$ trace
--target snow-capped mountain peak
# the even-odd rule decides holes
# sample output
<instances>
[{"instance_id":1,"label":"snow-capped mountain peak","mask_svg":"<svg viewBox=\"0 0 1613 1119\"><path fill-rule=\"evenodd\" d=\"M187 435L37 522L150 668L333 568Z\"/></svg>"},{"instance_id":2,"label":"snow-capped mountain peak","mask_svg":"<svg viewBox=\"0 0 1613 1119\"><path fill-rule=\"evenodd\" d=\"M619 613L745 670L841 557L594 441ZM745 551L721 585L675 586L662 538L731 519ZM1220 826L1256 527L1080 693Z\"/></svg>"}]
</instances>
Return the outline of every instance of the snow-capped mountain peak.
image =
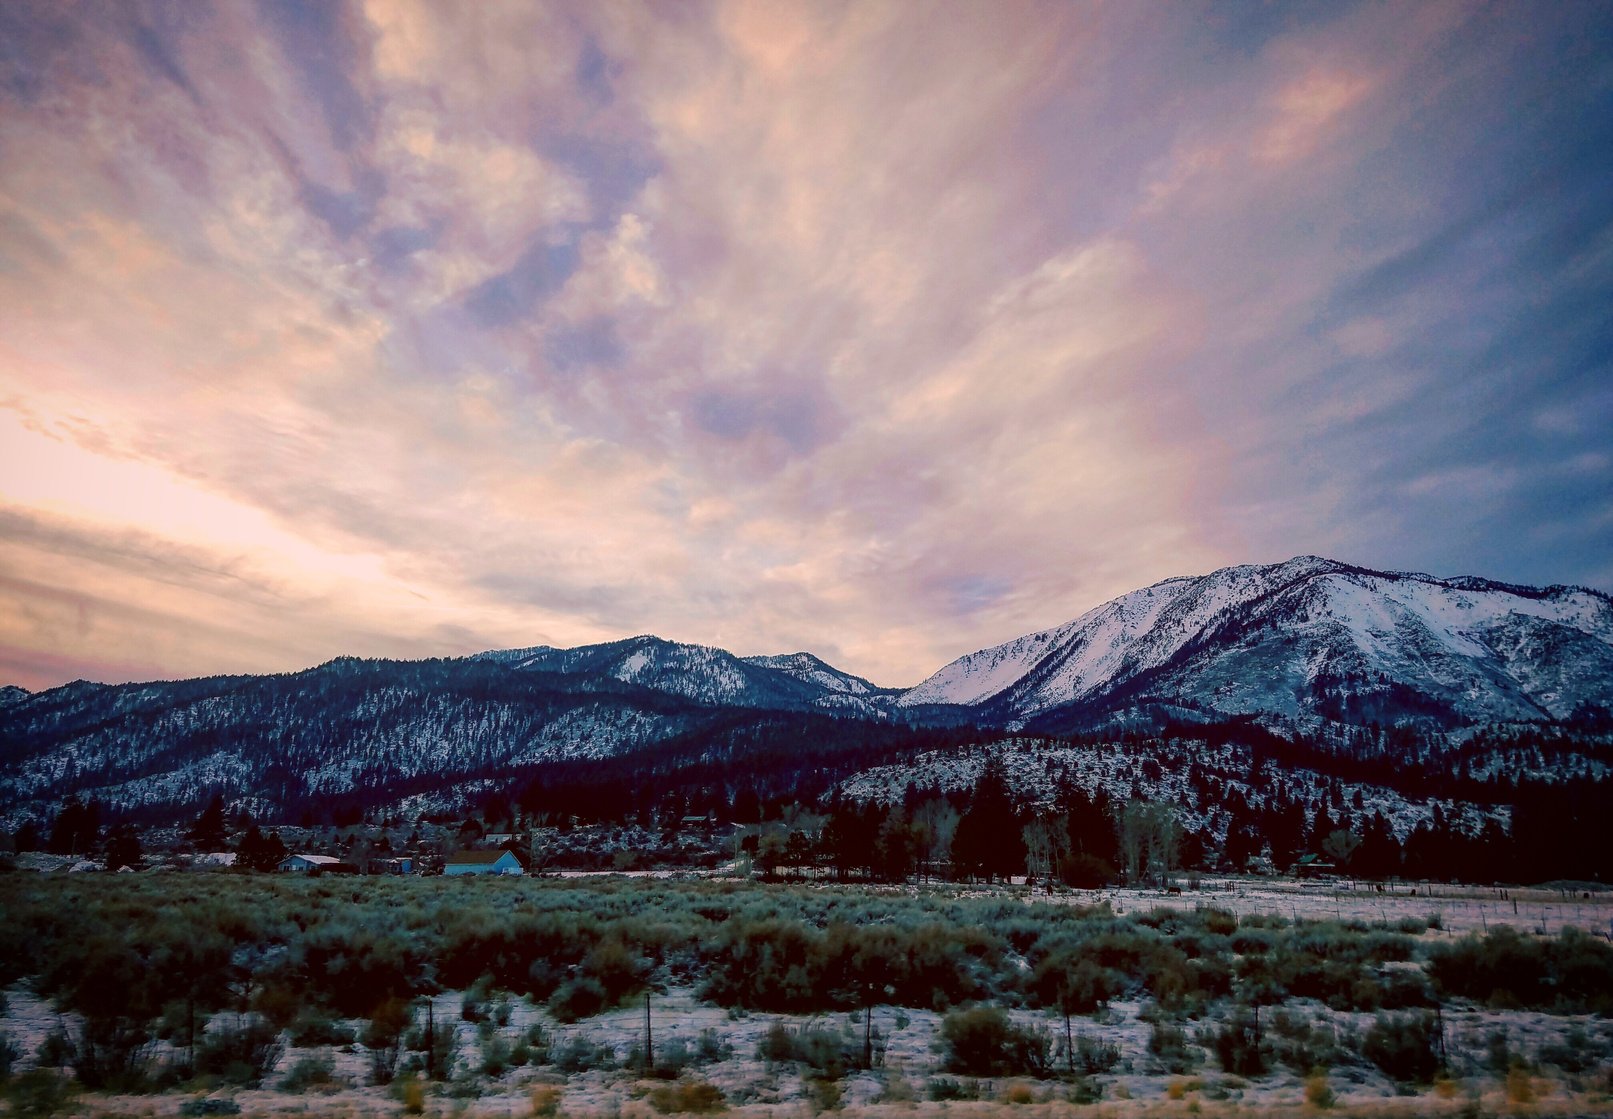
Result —
<instances>
[{"instance_id":1,"label":"snow-capped mountain peak","mask_svg":"<svg viewBox=\"0 0 1613 1119\"><path fill-rule=\"evenodd\" d=\"M1154 702L1219 714L1391 723L1407 718L1443 725L1566 718L1582 707L1613 708L1613 599L1582 587L1520 588L1468 577L1445 580L1422 574L1375 572L1310 555L1274 565L1230 567L1196 578L1176 578L1121 596L1066 624L960 658L899 698L898 705L957 704L976 707L1004 723L1019 724Z\"/></svg>"}]
</instances>

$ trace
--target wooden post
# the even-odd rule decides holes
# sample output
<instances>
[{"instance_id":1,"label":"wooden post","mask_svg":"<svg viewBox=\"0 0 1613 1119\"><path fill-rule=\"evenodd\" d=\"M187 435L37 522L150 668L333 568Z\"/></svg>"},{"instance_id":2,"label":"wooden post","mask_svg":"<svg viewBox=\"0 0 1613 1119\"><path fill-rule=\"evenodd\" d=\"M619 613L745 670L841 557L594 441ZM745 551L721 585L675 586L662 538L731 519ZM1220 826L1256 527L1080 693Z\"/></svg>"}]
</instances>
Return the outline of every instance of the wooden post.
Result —
<instances>
[{"instance_id":1,"label":"wooden post","mask_svg":"<svg viewBox=\"0 0 1613 1119\"><path fill-rule=\"evenodd\" d=\"M873 1004L873 985L871 981L868 986L865 1004L864 1069L872 1069L872 1044L871 1039Z\"/></svg>"},{"instance_id":2,"label":"wooden post","mask_svg":"<svg viewBox=\"0 0 1613 1119\"><path fill-rule=\"evenodd\" d=\"M426 1052L426 1059L428 1079L433 1080L437 1079L435 1061L436 1055L434 1013L434 998L428 994L427 999Z\"/></svg>"},{"instance_id":3,"label":"wooden post","mask_svg":"<svg viewBox=\"0 0 1613 1119\"><path fill-rule=\"evenodd\" d=\"M1442 1005L1436 1002L1436 1021L1438 1030L1440 1058L1440 1066L1442 1071L1448 1070L1448 1059L1442 1013Z\"/></svg>"},{"instance_id":4,"label":"wooden post","mask_svg":"<svg viewBox=\"0 0 1613 1119\"><path fill-rule=\"evenodd\" d=\"M1067 1071L1073 1075L1073 1037L1071 1023L1071 1014L1066 1006L1064 1016L1066 1039Z\"/></svg>"},{"instance_id":5,"label":"wooden post","mask_svg":"<svg viewBox=\"0 0 1613 1119\"><path fill-rule=\"evenodd\" d=\"M651 993L647 986L644 998L644 1070L647 1075L653 1070L653 1048L651 1006Z\"/></svg>"}]
</instances>

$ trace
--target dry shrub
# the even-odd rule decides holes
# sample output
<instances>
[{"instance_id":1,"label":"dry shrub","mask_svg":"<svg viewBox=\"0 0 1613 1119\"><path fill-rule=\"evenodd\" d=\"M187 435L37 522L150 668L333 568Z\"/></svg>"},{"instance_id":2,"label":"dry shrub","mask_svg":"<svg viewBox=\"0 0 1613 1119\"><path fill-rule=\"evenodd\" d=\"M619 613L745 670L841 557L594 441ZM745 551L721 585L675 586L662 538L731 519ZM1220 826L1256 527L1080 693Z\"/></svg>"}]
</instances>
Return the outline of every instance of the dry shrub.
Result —
<instances>
[{"instance_id":1,"label":"dry shrub","mask_svg":"<svg viewBox=\"0 0 1613 1119\"><path fill-rule=\"evenodd\" d=\"M1506 1095L1509 1102L1515 1105L1526 1105L1535 1102L1536 1095L1533 1079L1527 1069L1515 1067L1508 1071L1506 1079Z\"/></svg>"},{"instance_id":2,"label":"dry shrub","mask_svg":"<svg viewBox=\"0 0 1613 1119\"><path fill-rule=\"evenodd\" d=\"M563 1096L563 1090L555 1085L541 1084L533 1088L530 1097L530 1114L533 1119L553 1119L558 1113L561 1100Z\"/></svg>"},{"instance_id":3,"label":"dry shrub","mask_svg":"<svg viewBox=\"0 0 1613 1119\"><path fill-rule=\"evenodd\" d=\"M1459 1082L1447 1076L1441 1075L1434 1081L1434 1091L1439 1098L1447 1100L1454 1099L1460 1093L1461 1087Z\"/></svg>"},{"instance_id":4,"label":"dry shrub","mask_svg":"<svg viewBox=\"0 0 1613 1119\"><path fill-rule=\"evenodd\" d=\"M878 1102L886 1104L909 1104L917 1100L917 1093L904 1074L900 1066L893 1062L886 1065L883 1089Z\"/></svg>"},{"instance_id":5,"label":"dry shrub","mask_svg":"<svg viewBox=\"0 0 1613 1119\"><path fill-rule=\"evenodd\" d=\"M397 1094L406 1114L415 1115L423 1114L425 1109L426 1089L424 1083L411 1073L397 1079Z\"/></svg>"},{"instance_id":6,"label":"dry shrub","mask_svg":"<svg viewBox=\"0 0 1613 1119\"><path fill-rule=\"evenodd\" d=\"M811 1077L805 1082L814 1110L818 1112L838 1110L842 1102L843 1091L839 1081L828 1077Z\"/></svg>"},{"instance_id":7,"label":"dry shrub","mask_svg":"<svg viewBox=\"0 0 1613 1119\"><path fill-rule=\"evenodd\" d=\"M651 1090L648 1095L649 1102L656 1110L664 1114L684 1113L706 1114L725 1110L727 1105L721 1090L715 1085L705 1081L689 1079L670 1084L659 1085Z\"/></svg>"},{"instance_id":8,"label":"dry shrub","mask_svg":"<svg viewBox=\"0 0 1613 1119\"><path fill-rule=\"evenodd\" d=\"M1023 1105L1035 1103L1035 1094L1030 1085L1023 1082L1012 1082L1005 1087L1001 1100L1008 1105Z\"/></svg>"},{"instance_id":9,"label":"dry shrub","mask_svg":"<svg viewBox=\"0 0 1613 1119\"><path fill-rule=\"evenodd\" d=\"M1188 1089L1188 1081L1179 1078L1170 1080L1166 1088L1167 1098L1173 1101L1178 1101L1184 1098Z\"/></svg>"},{"instance_id":10,"label":"dry shrub","mask_svg":"<svg viewBox=\"0 0 1613 1119\"><path fill-rule=\"evenodd\" d=\"M1315 1069L1305 1078L1304 1097L1308 1106L1320 1110L1332 1109L1338 1098L1330 1085L1326 1072L1321 1069Z\"/></svg>"}]
</instances>

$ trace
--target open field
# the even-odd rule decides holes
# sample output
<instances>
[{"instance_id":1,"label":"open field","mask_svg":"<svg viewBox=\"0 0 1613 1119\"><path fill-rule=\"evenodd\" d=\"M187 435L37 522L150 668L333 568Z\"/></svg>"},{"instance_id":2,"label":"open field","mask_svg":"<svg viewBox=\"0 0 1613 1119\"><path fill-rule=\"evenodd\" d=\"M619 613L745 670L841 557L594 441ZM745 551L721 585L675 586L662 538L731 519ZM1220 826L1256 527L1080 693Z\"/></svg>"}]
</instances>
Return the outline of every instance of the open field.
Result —
<instances>
[{"instance_id":1,"label":"open field","mask_svg":"<svg viewBox=\"0 0 1613 1119\"><path fill-rule=\"evenodd\" d=\"M1414 896L1271 880L1209 879L1177 896L1136 890L1034 896L1023 887L864 888L653 879L321 879L212 873L188 875L5 876L0 882L4 1031L13 1048L12 1113L31 1113L28 1093L60 1093L85 1078L71 1102L91 1115L173 1115L207 1097L258 1115L646 1115L722 1105L736 1114L797 1117L832 1109L871 1115L1246 1115L1328 1111L1346 1115L1613 1114L1613 946L1562 928L1607 917L1607 896L1441 887ZM967 1050L958 1033L971 1005L1003 1008L987 1050ZM1496 930L1517 900L1516 934ZM645 1071L645 995L654 1071Z\"/></svg>"},{"instance_id":2,"label":"open field","mask_svg":"<svg viewBox=\"0 0 1613 1119\"><path fill-rule=\"evenodd\" d=\"M1613 933L1613 891L1606 888L1493 887L1439 883L1394 883L1379 892L1373 884L1348 880L1230 877L1204 877L1195 888L1184 888L1181 895L1168 895L1162 891L1119 889L1074 894L1075 899L1089 904L1094 896L1108 899L1118 912L1133 912L1159 907L1191 909L1202 904L1226 909L1239 915L1260 914L1297 920L1332 920L1378 922L1391 925L1407 920L1425 922L1433 934L1460 935L1505 926L1532 933L1555 935L1570 927L1605 935Z\"/></svg>"}]
</instances>

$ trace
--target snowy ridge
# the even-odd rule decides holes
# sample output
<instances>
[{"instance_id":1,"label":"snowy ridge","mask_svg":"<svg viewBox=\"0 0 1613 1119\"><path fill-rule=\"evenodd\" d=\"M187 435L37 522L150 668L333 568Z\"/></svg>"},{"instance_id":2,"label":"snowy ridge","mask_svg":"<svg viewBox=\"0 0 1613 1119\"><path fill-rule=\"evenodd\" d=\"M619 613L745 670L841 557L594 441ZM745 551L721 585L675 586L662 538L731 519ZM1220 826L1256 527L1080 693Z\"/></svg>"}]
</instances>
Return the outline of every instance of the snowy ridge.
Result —
<instances>
[{"instance_id":1,"label":"snowy ridge","mask_svg":"<svg viewBox=\"0 0 1613 1119\"><path fill-rule=\"evenodd\" d=\"M674 642L647 634L614 642L562 650L546 646L480 655L515 669L566 674L597 674L701 703L786 710L821 709L874 716L891 692L837 669L807 653L739 658L719 648Z\"/></svg>"},{"instance_id":2,"label":"snowy ridge","mask_svg":"<svg viewBox=\"0 0 1613 1119\"><path fill-rule=\"evenodd\" d=\"M1120 667L1120 660L1140 635L1148 633L1164 610L1193 582L1179 577L1124 595L1058 628L1037 633L959 659L902 696L897 701L902 707L923 704L978 704L1008 691L1034 675L1051 681L1071 698L1086 688L1112 676Z\"/></svg>"},{"instance_id":3,"label":"snowy ridge","mask_svg":"<svg viewBox=\"0 0 1613 1119\"><path fill-rule=\"evenodd\" d=\"M742 658L746 663L785 673L822 689L828 693L849 696L867 696L889 693L893 690L879 688L864 679L835 668L810 653L798 652L793 654L754 656Z\"/></svg>"},{"instance_id":4,"label":"snowy ridge","mask_svg":"<svg viewBox=\"0 0 1613 1119\"><path fill-rule=\"evenodd\" d=\"M993 722L1027 726L1079 708L1095 714L1153 701L1216 714L1351 723L1420 721L1446 727L1486 723L1569 719L1585 709L1613 711L1613 600L1584 588L1518 588L1469 577L1444 581L1427 575L1374 572L1315 557L1299 557L1281 565L1229 567L1198 578L1175 578L1117 598L1068 624L960 658L897 700L899 706L946 703L976 706Z\"/></svg>"},{"instance_id":5,"label":"snowy ridge","mask_svg":"<svg viewBox=\"0 0 1613 1119\"><path fill-rule=\"evenodd\" d=\"M301 673L221 677L112 686L79 681L41 692L0 688L0 824L45 813L71 791L121 811L193 804L213 789L279 806L345 796L386 804L417 796L450 800L492 783L529 779L544 766L655 766L657 754L746 765L745 752L787 742L789 752L771 754L784 781L802 764L825 765L813 751L827 737L861 753L836 778L879 760L897 762L873 784L905 784L903 759L931 749L937 733L962 742L998 740L1006 730L1045 736L1081 731L1153 730L1238 719L1352 750L1363 746L1445 759L1471 778L1597 779L1613 766L1604 733L1613 723L1613 598L1581 587L1521 588L1479 579L1375 572L1311 556L1281 564L1227 568L1201 577L1174 578L1121 596L1066 624L960 658L906 693L877 687L806 652L740 658L724 650L644 636L566 650L543 645L446 660L384 661L342 657ZM1597 746L1530 754L1484 727L1548 723ZM1095 754L1067 760L1079 767L1108 765ZM1239 778L1229 768L1218 780L1236 792Z\"/></svg>"}]
</instances>

